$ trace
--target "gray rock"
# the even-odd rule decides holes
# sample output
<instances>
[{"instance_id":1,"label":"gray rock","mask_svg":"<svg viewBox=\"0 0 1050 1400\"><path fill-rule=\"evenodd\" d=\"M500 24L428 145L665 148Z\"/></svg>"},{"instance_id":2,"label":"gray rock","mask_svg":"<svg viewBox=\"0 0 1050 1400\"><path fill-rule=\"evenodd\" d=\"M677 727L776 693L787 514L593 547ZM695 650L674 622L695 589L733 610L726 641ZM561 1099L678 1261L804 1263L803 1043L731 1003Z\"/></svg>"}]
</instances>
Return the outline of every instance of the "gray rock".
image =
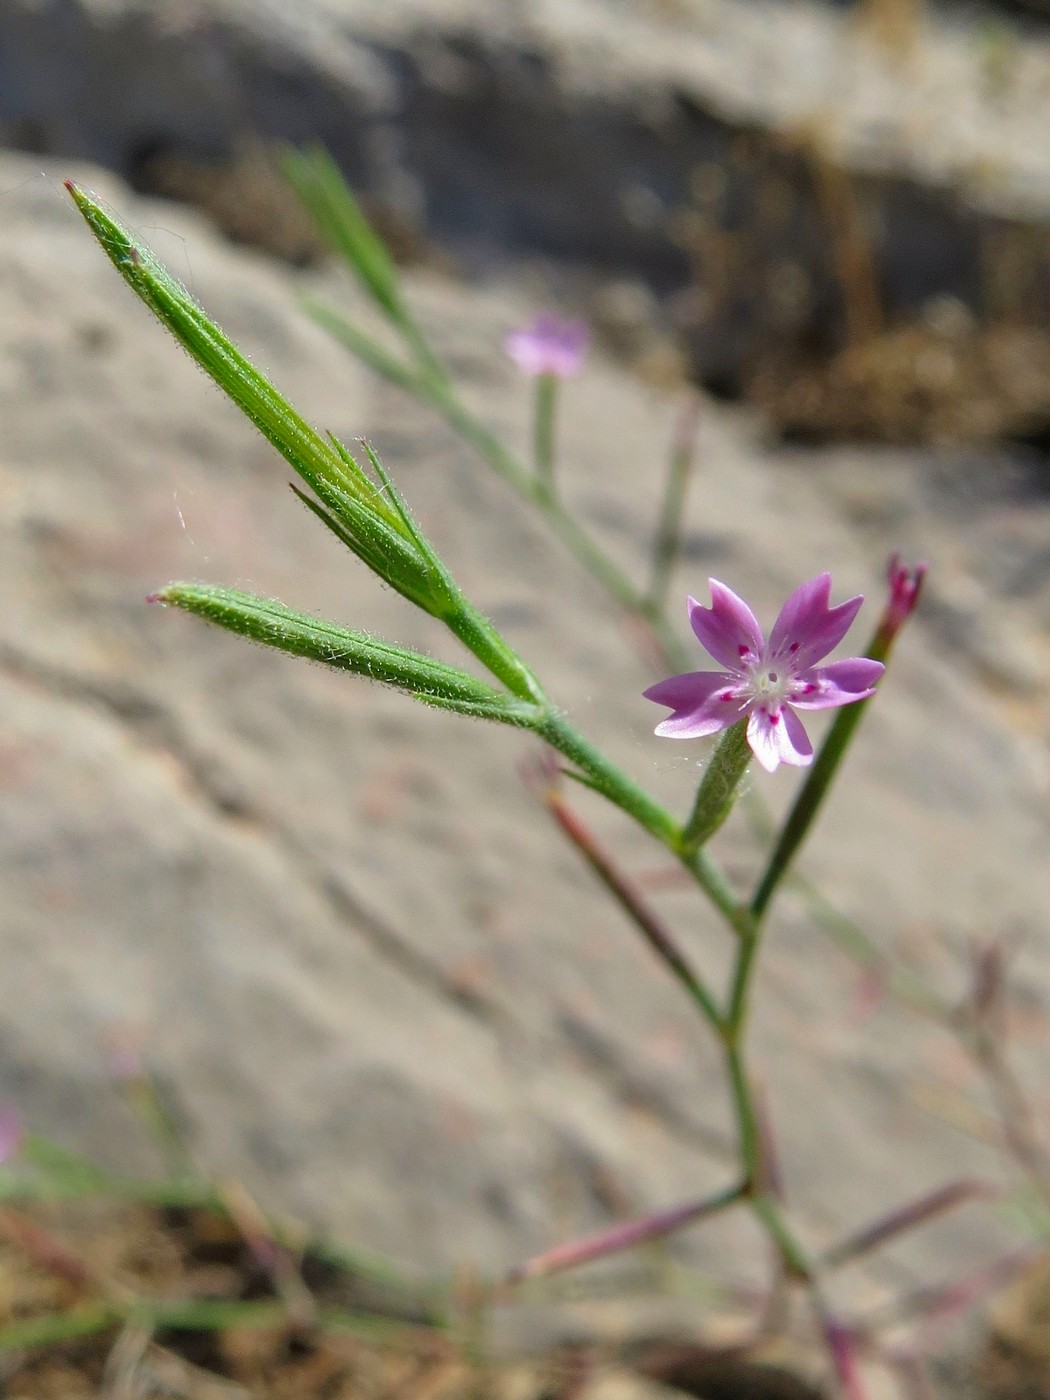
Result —
<instances>
[{"instance_id":1,"label":"gray rock","mask_svg":"<svg viewBox=\"0 0 1050 1400\"><path fill-rule=\"evenodd\" d=\"M1050 288L1044 226L1050 206L1050 164L1046 144L1050 40L932 15L913 37L885 43L850 16L821 5L723 1L553 0L534 5L508 0L303 0L292 8L275 0L8 0L0 11L0 132L11 145L103 162L140 185L195 194L249 142L320 140L389 216L458 253L473 271L535 253L575 260L619 277L643 278L664 297L696 274L700 294L676 308L689 321L692 359L704 382L735 390L771 348L789 357L838 340L865 300L863 264L869 253L888 315L915 315L930 298L950 295L971 307L1045 324ZM1011 275L991 286L988 251Z\"/></svg>"}]
</instances>

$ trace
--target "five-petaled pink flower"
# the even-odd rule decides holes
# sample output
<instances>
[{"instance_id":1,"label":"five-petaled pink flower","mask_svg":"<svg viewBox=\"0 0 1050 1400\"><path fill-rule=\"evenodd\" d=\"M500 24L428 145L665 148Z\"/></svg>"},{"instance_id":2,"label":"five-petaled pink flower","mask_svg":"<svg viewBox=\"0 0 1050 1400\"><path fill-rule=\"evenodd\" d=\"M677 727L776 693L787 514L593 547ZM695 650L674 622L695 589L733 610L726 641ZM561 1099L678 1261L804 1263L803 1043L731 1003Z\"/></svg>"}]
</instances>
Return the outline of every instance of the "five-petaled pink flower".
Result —
<instances>
[{"instance_id":1,"label":"five-petaled pink flower","mask_svg":"<svg viewBox=\"0 0 1050 1400\"><path fill-rule=\"evenodd\" d=\"M588 328L581 320L565 321L551 313L541 313L530 326L510 333L504 343L506 352L523 374L532 377L545 375L567 379L577 373L587 352L590 338Z\"/></svg>"},{"instance_id":2,"label":"five-petaled pink flower","mask_svg":"<svg viewBox=\"0 0 1050 1400\"><path fill-rule=\"evenodd\" d=\"M694 672L669 678L647 689L645 697L672 709L673 713L655 728L658 735L676 738L694 738L716 734L747 716L747 741L760 764L771 773L782 763L806 766L813 760L813 747L795 709L824 709L868 699L884 666L868 658L851 658L816 666L845 636L863 601L861 596L829 608L831 577L826 572L797 588L783 606L767 642L749 607L723 583L709 579L713 607L706 609L690 596L687 604L692 628L704 648L727 669L723 672Z\"/></svg>"},{"instance_id":3,"label":"five-petaled pink flower","mask_svg":"<svg viewBox=\"0 0 1050 1400\"><path fill-rule=\"evenodd\" d=\"M20 1115L13 1105L6 1103L0 1103L0 1165L8 1163L18 1154L24 1140L24 1129Z\"/></svg>"}]
</instances>

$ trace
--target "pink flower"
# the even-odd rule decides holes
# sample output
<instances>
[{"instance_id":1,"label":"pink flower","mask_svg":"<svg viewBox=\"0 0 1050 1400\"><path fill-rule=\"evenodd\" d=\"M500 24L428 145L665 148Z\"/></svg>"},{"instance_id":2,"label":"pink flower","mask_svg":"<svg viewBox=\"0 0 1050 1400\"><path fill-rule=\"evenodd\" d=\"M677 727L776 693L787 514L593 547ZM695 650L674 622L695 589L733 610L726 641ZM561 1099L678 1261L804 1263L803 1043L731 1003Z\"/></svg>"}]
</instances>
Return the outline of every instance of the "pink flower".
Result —
<instances>
[{"instance_id":1,"label":"pink flower","mask_svg":"<svg viewBox=\"0 0 1050 1400\"><path fill-rule=\"evenodd\" d=\"M884 668L882 663L865 658L838 660L821 667L815 665L843 639L864 600L859 596L830 609L831 575L824 573L797 588L784 605L767 642L749 607L723 583L709 579L713 606L707 610L691 597L687 600L691 625L702 646L727 669L723 672L695 672L673 677L648 688L644 696L674 711L655 728L658 735L675 738L694 738L716 734L747 715L747 740L758 762L771 773L782 762L800 767L812 763L813 747L795 710L832 708L868 698Z\"/></svg>"},{"instance_id":2,"label":"pink flower","mask_svg":"<svg viewBox=\"0 0 1050 1400\"><path fill-rule=\"evenodd\" d=\"M516 330L508 335L504 343L505 351L522 373L530 377L545 375L561 378L569 378L578 372L588 349L590 337L587 327L582 321L564 321L552 313L541 313L530 327Z\"/></svg>"},{"instance_id":3,"label":"pink flower","mask_svg":"<svg viewBox=\"0 0 1050 1400\"><path fill-rule=\"evenodd\" d=\"M17 1110L10 1103L1 1103L0 1108L0 1165L10 1162L20 1151L25 1135L21 1117Z\"/></svg>"},{"instance_id":4,"label":"pink flower","mask_svg":"<svg viewBox=\"0 0 1050 1400\"><path fill-rule=\"evenodd\" d=\"M131 1027L123 1026L112 1030L106 1035L110 1074L117 1085L134 1085L147 1077L143 1059L141 1033Z\"/></svg>"}]
</instances>

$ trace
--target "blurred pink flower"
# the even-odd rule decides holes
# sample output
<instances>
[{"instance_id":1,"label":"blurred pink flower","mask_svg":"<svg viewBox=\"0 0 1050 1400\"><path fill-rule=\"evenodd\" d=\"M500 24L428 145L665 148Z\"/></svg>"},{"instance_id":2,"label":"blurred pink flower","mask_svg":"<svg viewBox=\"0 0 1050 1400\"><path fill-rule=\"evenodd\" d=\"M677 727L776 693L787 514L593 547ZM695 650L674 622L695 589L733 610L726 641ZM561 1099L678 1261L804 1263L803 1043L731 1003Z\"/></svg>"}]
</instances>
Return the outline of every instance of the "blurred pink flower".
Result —
<instances>
[{"instance_id":1,"label":"blurred pink flower","mask_svg":"<svg viewBox=\"0 0 1050 1400\"><path fill-rule=\"evenodd\" d=\"M18 1153L24 1139L24 1129L20 1115L13 1105L4 1102L0 1107L0 1165L11 1161Z\"/></svg>"},{"instance_id":2,"label":"blurred pink flower","mask_svg":"<svg viewBox=\"0 0 1050 1400\"><path fill-rule=\"evenodd\" d=\"M541 313L529 327L512 331L504 341L505 351L521 372L530 377L545 375L561 378L569 378L576 374L581 367L589 346L590 338L587 326L580 320L565 321L552 313Z\"/></svg>"},{"instance_id":3,"label":"blurred pink flower","mask_svg":"<svg viewBox=\"0 0 1050 1400\"><path fill-rule=\"evenodd\" d=\"M862 603L860 596L830 609L831 575L824 573L794 590L779 614L767 643L749 607L723 583L709 579L713 606L707 610L691 597L687 599L690 621L698 640L727 671L686 673L660 682L646 690L645 697L670 708L673 713L655 728L658 735L675 738L694 738L716 734L747 716L747 740L758 762L770 773L783 763L806 767L813 759L813 747L795 709L824 709L867 699L884 668L882 663L865 658L851 658L815 666L844 638Z\"/></svg>"},{"instance_id":4,"label":"blurred pink flower","mask_svg":"<svg viewBox=\"0 0 1050 1400\"><path fill-rule=\"evenodd\" d=\"M143 1080L146 1076L143 1054L144 1032L140 1027L124 1024L107 1028L104 1038L110 1075L116 1084L124 1086Z\"/></svg>"}]
</instances>

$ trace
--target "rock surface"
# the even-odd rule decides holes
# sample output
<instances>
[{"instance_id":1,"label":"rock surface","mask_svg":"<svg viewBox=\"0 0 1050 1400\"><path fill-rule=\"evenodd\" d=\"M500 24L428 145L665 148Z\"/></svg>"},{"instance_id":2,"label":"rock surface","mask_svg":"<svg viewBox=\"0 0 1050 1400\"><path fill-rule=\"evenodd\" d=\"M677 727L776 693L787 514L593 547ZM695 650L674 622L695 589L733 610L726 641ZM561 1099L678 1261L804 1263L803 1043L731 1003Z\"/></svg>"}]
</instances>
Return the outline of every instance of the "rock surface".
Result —
<instances>
[{"instance_id":1,"label":"rock surface","mask_svg":"<svg viewBox=\"0 0 1050 1400\"><path fill-rule=\"evenodd\" d=\"M1050 325L1050 156L1044 136L1050 114L1050 39L933 10L913 32L877 34L852 14L819 3L719 0L301 0L293 9L275 0L10 0L0 10L0 135L8 145L99 161L147 188L188 193L187 161L197 187L251 143L323 141L352 179L398 222L455 251L473 269L524 254L568 258L619 276L641 277L665 296L696 276L700 292L675 308L692 330L691 354L703 382L737 392L770 335L789 357L863 329L872 278L890 316L914 317L935 296L959 298L976 313ZM988 271L993 262L1010 270L1004 281Z\"/></svg>"},{"instance_id":2,"label":"rock surface","mask_svg":"<svg viewBox=\"0 0 1050 1400\"><path fill-rule=\"evenodd\" d=\"M198 216L137 197L107 173L6 155L0 165L0 716L0 899L5 991L0 1003L0 1097L16 1100L34 1126L117 1166L142 1166L148 1155L108 1079L106 1036L137 1026L208 1171L239 1176L268 1204L425 1265L495 1267L615 1217L719 1188L733 1171L730 1126L714 1052L681 996L559 840L517 778L529 741L425 710L402 697L264 651L142 602L149 590L175 576L238 584L451 657L448 641L351 561L290 496L285 465L161 333L108 267L58 185L69 174L92 186L130 221L309 419L347 438L369 435L470 595L504 627L580 726L679 809L687 805L701 749L657 741L641 691L650 678L611 607L507 492L419 408L346 359L296 306L303 287L356 304L334 272L298 273L222 243ZM872 623L890 548L931 560L929 602L908 635L803 866L888 951L961 994L970 944L1003 935L1020 945L1012 982L1021 1066L1045 1123L1050 994L1048 823L1049 505L1026 456L773 450L746 416L707 404L681 595L714 573L742 590L766 618L798 580L830 567L838 594L869 593L862 631ZM757 1004L755 1064L769 1088L793 1211L816 1243L951 1177L1007 1172L982 1135L986 1100L951 1037L889 1000L870 1005L867 982L792 895L776 911ZM675 407L598 358L565 397L565 490L630 568L640 571ZM497 350L503 333L532 310L514 293L415 277L408 290L438 343L494 426L524 441L528 398ZM969 1208L841 1278L842 1297L871 1298L977 1266L1014 1238L990 1212ZM764 1254L743 1220L690 1235L684 1255L730 1278L751 1275ZM660 897L699 961L717 970L729 951L716 921L674 890ZM580 805L635 870L662 866L645 840L581 794ZM746 821L735 816L718 847L737 876L756 869ZM760 786L782 807L794 785L784 772Z\"/></svg>"},{"instance_id":3,"label":"rock surface","mask_svg":"<svg viewBox=\"0 0 1050 1400\"><path fill-rule=\"evenodd\" d=\"M818 1L613 0L416 0L303 0L292 13L277 0L21 0L9 0L2 19L3 121L23 124L22 136L125 166L139 142L174 140L216 150L255 123L273 135L350 136L325 127L353 112L367 122L405 114L414 89L476 98L483 55L488 61L490 95L508 109L513 98L526 99L529 78L542 89L551 79L569 107L587 95L640 117L648 103L650 124L658 128L669 100L717 112L728 122L784 130L819 121L830 147L850 164L965 191L977 204L1050 213L1050 157L1043 142L1050 40L1042 30L997 29L931 5L911 36L901 32L896 47L857 18ZM483 133L463 131L464 150L477 150ZM380 158L357 133L360 157ZM126 81L119 92L107 81L119 70Z\"/></svg>"}]
</instances>

